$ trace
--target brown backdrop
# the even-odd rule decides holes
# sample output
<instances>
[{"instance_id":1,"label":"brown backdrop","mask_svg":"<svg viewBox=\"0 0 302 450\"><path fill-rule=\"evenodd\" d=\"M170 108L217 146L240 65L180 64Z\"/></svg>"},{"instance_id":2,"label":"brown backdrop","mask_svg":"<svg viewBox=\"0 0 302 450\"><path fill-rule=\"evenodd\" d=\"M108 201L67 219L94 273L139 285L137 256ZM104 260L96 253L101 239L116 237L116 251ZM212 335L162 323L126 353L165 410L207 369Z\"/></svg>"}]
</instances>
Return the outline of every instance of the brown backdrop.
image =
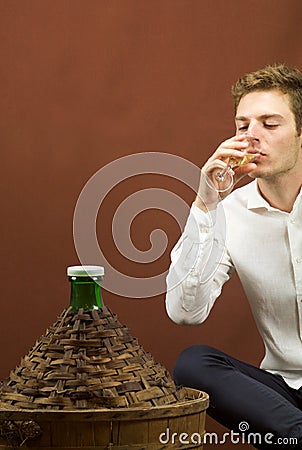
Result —
<instances>
[{"instance_id":1,"label":"brown backdrop","mask_svg":"<svg viewBox=\"0 0 302 450\"><path fill-rule=\"evenodd\" d=\"M228 0L41 0L0 0L0 77L1 211L1 292L0 339L1 357L0 378L4 378L29 348L68 303L69 289L65 274L66 266L78 263L72 236L73 213L77 199L85 183L98 169L123 156L142 152L165 152L181 156L200 167L222 139L233 134L233 115L230 86L243 73L277 61L302 68L300 25L302 6L300 0ZM141 344L171 371L175 359L180 349L197 342L207 343L255 364L262 360L263 348L238 280L234 277L225 288L210 317L203 325L187 328L175 325L166 317L163 294L151 299L128 299L104 291L105 301L140 340ZM184 186L151 175L137 177L111 193L113 201L103 205L99 239L106 247L111 263L120 269L123 261L112 243L108 226L111 222L113 205L117 207L119 195L123 198L143 188L154 186L173 190L190 204L195 196ZM142 250L148 248L150 231L156 228L164 228L170 239L165 255L149 267L152 274L168 269L169 253L181 230L165 213L148 212L134 220L132 232L134 242ZM148 265L125 264L125 271L148 277ZM222 429L209 419L207 427L209 431ZM234 448L230 443L223 448Z\"/></svg>"}]
</instances>

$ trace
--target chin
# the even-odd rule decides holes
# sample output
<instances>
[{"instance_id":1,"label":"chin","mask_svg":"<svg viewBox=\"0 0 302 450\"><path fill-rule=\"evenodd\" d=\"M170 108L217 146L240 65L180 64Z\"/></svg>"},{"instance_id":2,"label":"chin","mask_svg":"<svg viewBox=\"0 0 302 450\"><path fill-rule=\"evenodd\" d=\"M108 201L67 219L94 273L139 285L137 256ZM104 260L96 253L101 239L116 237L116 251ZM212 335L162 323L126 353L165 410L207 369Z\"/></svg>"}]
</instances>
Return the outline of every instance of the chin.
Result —
<instances>
[{"instance_id":1,"label":"chin","mask_svg":"<svg viewBox=\"0 0 302 450\"><path fill-rule=\"evenodd\" d=\"M270 179L274 177L274 176L275 175L270 172L259 171L255 171L255 172L248 174L249 177L253 179Z\"/></svg>"}]
</instances>

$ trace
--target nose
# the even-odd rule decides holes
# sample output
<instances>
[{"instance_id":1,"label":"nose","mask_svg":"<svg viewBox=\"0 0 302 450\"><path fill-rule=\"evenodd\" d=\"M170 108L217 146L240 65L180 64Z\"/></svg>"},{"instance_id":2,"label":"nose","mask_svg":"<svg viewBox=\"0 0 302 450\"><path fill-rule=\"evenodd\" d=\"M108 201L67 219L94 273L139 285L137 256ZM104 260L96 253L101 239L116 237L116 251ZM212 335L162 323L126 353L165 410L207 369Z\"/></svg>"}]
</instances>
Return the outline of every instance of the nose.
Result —
<instances>
[{"instance_id":1,"label":"nose","mask_svg":"<svg viewBox=\"0 0 302 450\"><path fill-rule=\"evenodd\" d=\"M254 142L258 142L260 141L259 134L259 130L257 124L257 123L251 121L248 126L247 132L246 133L249 138Z\"/></svg>"}]
</instances>

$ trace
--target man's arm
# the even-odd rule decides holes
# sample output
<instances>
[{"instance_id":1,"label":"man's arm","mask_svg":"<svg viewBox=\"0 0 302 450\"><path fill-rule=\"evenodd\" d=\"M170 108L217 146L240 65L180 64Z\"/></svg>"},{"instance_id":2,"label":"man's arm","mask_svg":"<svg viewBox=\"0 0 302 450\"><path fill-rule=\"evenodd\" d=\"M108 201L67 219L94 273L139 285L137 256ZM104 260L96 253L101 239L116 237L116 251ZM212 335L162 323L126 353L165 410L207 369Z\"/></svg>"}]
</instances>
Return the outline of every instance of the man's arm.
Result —
<instances>
[{"instance_id":1,"label":"man's arm","mask_svg":"<svg viewBox=\"0 0 302 450\"><path fill-rule=\"evenodd\" d=\"M175 246L171 253L171 264L167 278L166 310L169 316L176 323L191 325L203 322L207 317L215 301L220 294L224 283L229 279L234 270L230 259L225 247L225 221L223 209L220 204L217 209L207 213L203 212L193 203L184 232Z\"/></svg>"},{"instance_id":2,"label":"man's arm","mask_svg":"<svg viewBox=\"0 0 302 450\"><path fill-rule=\"evenodd\" d=\"M230 277L234 270L231 260L225 245L226 225L222 205L220 201L232 191L233 187L223 193L219 193L212 187L207 178L218 167L225 169L230 158L242 157L242 152L247 146L244 135L237 135L223 142L208 160L202 168L198 193L190 213L184 232L171 253L171 264L167 279L166 310L171 319L177 323L188 324L195 324L203 322L208 315L216 299L220 295L223 285ZM256 164L250 163L236 169L234 173L234 185L254 168Z\"/></svg>"}]
</instances>

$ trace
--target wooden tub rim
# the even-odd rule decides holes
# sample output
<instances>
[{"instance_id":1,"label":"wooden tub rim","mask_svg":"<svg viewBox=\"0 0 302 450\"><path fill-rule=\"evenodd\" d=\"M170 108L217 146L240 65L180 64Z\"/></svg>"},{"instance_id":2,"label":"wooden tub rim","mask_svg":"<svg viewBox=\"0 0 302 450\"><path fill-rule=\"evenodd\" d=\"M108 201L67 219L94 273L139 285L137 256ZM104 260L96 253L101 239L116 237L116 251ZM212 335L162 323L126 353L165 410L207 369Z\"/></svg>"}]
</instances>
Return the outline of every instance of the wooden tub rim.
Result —
<instances>
[{"instance_id":1,"label":"wooden tub rim","mask_svg":"<svg viewBox=\"0 0 302 450\"><path fill-rule=\"evenodd\" d=\"M0 403L0 421L34 420L38 421L61 420L67 419L69 422L74 421L99 421L103 420L108 421L137 420L141 420L161 418L178 417L182 415L188 415L198 413L206 410L209 405L209 395L205 392L190 388L185 388L189 397L174 404L140 408L141 407L121 408L112 408L73 410L31 409L23 409L3 408L4 403Z\"/></svg>"}]
</instances>

